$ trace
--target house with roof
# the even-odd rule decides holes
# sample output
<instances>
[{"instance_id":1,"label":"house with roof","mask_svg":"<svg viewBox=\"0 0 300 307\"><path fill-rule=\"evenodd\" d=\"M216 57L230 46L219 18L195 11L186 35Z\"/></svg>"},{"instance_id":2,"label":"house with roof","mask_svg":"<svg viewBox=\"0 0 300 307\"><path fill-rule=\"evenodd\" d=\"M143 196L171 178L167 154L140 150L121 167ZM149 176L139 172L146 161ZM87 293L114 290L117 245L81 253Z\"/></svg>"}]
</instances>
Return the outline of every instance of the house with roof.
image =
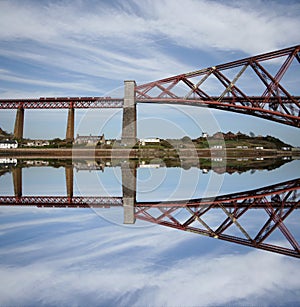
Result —
<instances>
[{"instance_id":1,"label":"house with roof","mask_svg":"<svg viewBox=\"0 0 300 307\"><path fill-rule=\"evenodd\" d=\"M88 146L96 146L98 143L103 144L105 143L105 138L103 133L101 136L95 136L91 135L85 136L87 135L81 135L81 137L78 133L77 136L75 139L74 144L83 145L81 144Z\"/></svg>"}]
</instances>

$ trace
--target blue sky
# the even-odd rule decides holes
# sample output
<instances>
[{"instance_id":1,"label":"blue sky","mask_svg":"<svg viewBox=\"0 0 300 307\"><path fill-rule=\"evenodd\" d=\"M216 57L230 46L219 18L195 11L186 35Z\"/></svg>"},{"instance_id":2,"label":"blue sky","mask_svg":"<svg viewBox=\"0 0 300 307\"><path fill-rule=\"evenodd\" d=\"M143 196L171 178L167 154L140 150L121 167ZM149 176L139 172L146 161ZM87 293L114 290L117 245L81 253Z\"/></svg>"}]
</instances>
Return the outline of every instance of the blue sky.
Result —
<instances>
[{"instance_id":1,"label":"blue sky","mask_svg":"<svg viewBox=\"0 0 300 307\"><path fill-rule=\"evenodd\" d=\"M127 79L135 79L137 84L203 68L249 56L299 44L300 40L300 5L298 1L223 1L187 0L183 3L169 0L159 1L140 0L120 1L29 1L0 1L0 98L59 96L123 96L123 81ZM213 111L211 116L215 117L218 125L211 127L206 111L200 108L188 107L176 109L167 106L143 105L139 108L138 137L153 136L175 138L186 134L196 138L203 130L213 133L219 129L266 135L270 133L294 145L300 145L298 129L250 117L227 113ZM25 111L25 137L38 138L65 137L66 111ZM120 137L121 113L113 110L98 111L90 110L87 115L83 112L76 111L76 133L99 134L103 132L109 137ZM0 111L0 126L10 132L13 128L15 112ZM290 76L289 83L299 91L299 74ZM153 121L147 120L150 116L158 121L167 128L155 130ZM190 115L181 117L181 109ZM181 131L171 128L170 121L172 126L180 127ZM192 123L191 118L197 123L198 128Z\"/></svg>"}]
</instances>

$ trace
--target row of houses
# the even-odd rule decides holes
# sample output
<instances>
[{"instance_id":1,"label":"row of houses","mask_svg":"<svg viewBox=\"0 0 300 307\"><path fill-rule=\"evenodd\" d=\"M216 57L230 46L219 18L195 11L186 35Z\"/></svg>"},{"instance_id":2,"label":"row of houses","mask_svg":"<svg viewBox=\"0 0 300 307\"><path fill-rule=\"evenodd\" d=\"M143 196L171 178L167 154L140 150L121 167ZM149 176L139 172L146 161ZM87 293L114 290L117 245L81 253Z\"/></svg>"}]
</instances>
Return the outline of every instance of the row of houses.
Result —
<instances>
[{"instance_id":1,"label":"row of houses","mask_svg":"<svg viewBox=\"0 0 300 307\"><path fill-rule=\"evenodd\" d=\"M18 142L15 140L11 140L7 139L5 140L1 140L0 143L0 149L13 149L18 148Z\"/></svg>"},{"instance_id":2,"label":"row of houses","mask_svg":"<svg viewBox=\"0 0 300 307\"><path fill-rule=\"evenodd\" d=\"M90 146L95 146L98 144L110 144L114 141L109 140L105 140L104 133L100 136L95 136L91 135L85 136L86 135L81 136L77 134L77 136L74 141L74 144ZM9 149L18 148L19 144L16 140L4 139L6 140L0 140L0 149ZM49 146L50 142L46 140L30 140L22 144L26 147L40 147ZM162 140L159 138L143 138L139 140L139 144L142 146L149 144L159 144ZM223 149L223 145L213 145L210 149ZM281 150L286 151L291 151L293 148L286 146L281 148ZM238 145L240 146L236 146L236 149L248 149L248 146L242 146ZM255 146L254 149L258 150L262 150L265 148L262 146ZM203 135L207 135L204 132Z\"/></svg>"},{"instance_id":3,"label":"row of houses","mask_svg":"<svg viewBox=\"0 0 300 307\"><path fill-rule=\"evenodd\" d=\"M46 140L29 140L31 141L27 141L24 145L24 146L31 147L42 147L50 145L50 142Z\"/></svg>"},{"instance_id":4,"label":"row of houses","mask_svg":"<svg viewBox=\"0 0 300 307\"><path fill-rule=\"evenodd\" d=\"M0 140L0 149L13 149L18 148L19 145L17 141L16 140L12 140L6 139L4 140ZM24 146L31 147L40 147L47 146L50 144L49 141L39 140L30 140L23 144Z\"/></svg>"},{"instance_id":5,"label":"row of houses","mask_svg":"<svg viewBox=\"0 0 300 307\"><path fill-rule=\"evenodd\" d=\"M95 146L98 144L102 145L105 144L110 145L112 141L110 140L105 140L104 134L103 134L100 136L86 135L80 135L78 133L74 141L74 144L81 145L91 146Z\"/></svg>"}]
</instances>

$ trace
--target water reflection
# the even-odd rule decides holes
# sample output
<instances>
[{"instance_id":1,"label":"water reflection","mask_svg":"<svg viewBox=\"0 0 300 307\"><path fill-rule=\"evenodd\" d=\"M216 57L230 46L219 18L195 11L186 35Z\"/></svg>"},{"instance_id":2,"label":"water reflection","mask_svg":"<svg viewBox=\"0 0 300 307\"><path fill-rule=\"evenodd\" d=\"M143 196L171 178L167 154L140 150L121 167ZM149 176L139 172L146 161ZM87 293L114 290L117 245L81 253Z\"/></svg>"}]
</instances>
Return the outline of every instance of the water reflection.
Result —
<instances>
[{"instance_id":1,"label":"water reflection","mask_svg":"<svg viewBox=\"0 0 300 307\"><path fill-rule=\"evenodd\" d=\"M275 158L271 159L254 159L244 164L239 159L229 160L222 166L223 161L212 166L213 161L205 160L156 160L135 160L125 161L114 159L82 160L30 160L2 159L2 176L6 172L12 172L14 191L14 196L0 196L0 205L5 206L26 206L72 208L100 208L123 207L124 211L123 220L124 224L134 224L137 218L144 221L174 228L257 248L295 257L300 257L300 250L298 242L288 230L283 222L299 206L299 192L300 178L262 187L258 189L251 189L228 194L197 198L193 197L194 191L189 198L179 200L173 197L156 201L139 200L137 186L137 169L144 170L173 167L187 169L198 167L204 175L211 171L221 174L227 173L231 174L264 169L271 170L277 169L292 159ZM23 195L22 180L22 169L33 167L65 167L66 196L37 195L29 196ZM121 176L122 196L107 195L99 196L91 196L74 195L74 172L87 171L103 172L107 168L121 168ZM291 246L281 246L277 244L266 243L266 239L278 229ZM251 236L239 220L245 220L245 216L254 215L256 231ZM254 217L245 223L253 227ZM266 218L258 218L264 214ZM213 223L211 224L211 216L213 216ZM146 180L147 186L151 182Z\"/></svg>"},{"instance_id":2,"label":"water reflection","mask_svg":"<svg viewBox=\"0 0 300 307\"><path fill-rule=\"evenodd\" d=\"M42 300L47 305L56 304L123 305L144 305L154 296L153 305L171 304L196 305L232 304L238 302L242 305L258 302L263 296L269 306L279 301L299 303L298 291L300 286L297 278L293 278L299 271L298 261L299 255L299 206L300 180L298 174L300 160L279 159L249 160L243 165L236 159L229 161L186 160L182 161L152 159L127 161L114 159L84 160L17 160L7 161L1 165L0 188L2 245L0 249L1 275L6 279L14 275L14 288L24 284L30 298L23 294L2 302L8 302L12 305L34 305ZM201 285L205 279L207 284L189 296L191 279L195 285ZM74 290L82 287L92 295L87 298ZM214 295L216 286L227 289ZM216 191L214 182L216 178L222 187ZM62 284L68 284L64 293L59 295ZM245 292L240 284L251 283ZM258 276L261 282L267 290L261 290L261 283L257 284ZM57 295L48 297L49 289ZM236 291L229 291L233 285ZM278 280L274 285L270 280ZM171 298L176 294L176 301ZM158 225L165 227L152 227Z\"/></svg>"}]
</instances>

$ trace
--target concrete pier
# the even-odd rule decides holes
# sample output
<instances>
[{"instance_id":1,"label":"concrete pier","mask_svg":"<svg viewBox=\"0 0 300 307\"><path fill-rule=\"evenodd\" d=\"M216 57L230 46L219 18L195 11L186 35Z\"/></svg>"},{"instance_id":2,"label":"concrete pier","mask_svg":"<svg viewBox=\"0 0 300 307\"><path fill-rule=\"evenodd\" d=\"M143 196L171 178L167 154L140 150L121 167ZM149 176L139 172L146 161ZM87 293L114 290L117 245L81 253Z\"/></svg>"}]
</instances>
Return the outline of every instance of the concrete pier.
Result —
<instances>
[{"instance_id":1,"label":"concrete pier","mask_svg":"<svg viewBox=\"0 0 300 307\"><path fill-rule=\"evenodd\" d=\"M73 171L73 166L66 166L65 168L66 186L67 196L68 198L72 198L73 196L73 180L74 182L73 176L74 178Z\"/></svg>"},{"instance_id":2,"label":"concrete pier","mask_svg":"<svg viewBox=\"0 0 300 307\"><path fill-rule=\"evenodd\" d=\"M136 105L135 88L136 84L134 80L127 80L129 81L124 81L124 98L123 115L122 134L121 143L129 147L135 146L137 134L136 121Z\"/></svg>"},{"instance_id":3,"label":"concrete pier","mask_svg":"<svg viewBox=\"0 0 300 307\"><path fill-rule=\"evenodd\" d=\"M17 111L15 120L14 133L14 138L20 140L23 138L24 120L24 109L22 108L18 108Z\"/></svg>"},{"instance_id":4,"label":"concrete pier","mask_svg":"<svg viewBox=\"0 0 300 307\"><path fill-rule=\"evenodd\" d=\"M73 107L70 107L68 110L67 128L66 131L66 140L69 141L73 141L74 139L74 126L75 116L75 112Z\"/></svg>"},{"instance_id":5,"label":"concrete pier","mask_svg":"<svg viewBox=\"0 0 300 307\"><path fill-rule=\"evenodd\" d=\"M134 224L136 219L135 216L135 212L136 190L136 166L134 161L130 161L132 162L122 162L121 166L122 174L122 184L123 198L124 220L124 224Z\"/></svg>"},{"instance_id":6,"label":"concrete pier","mask_svg":"<svg viewBox=\"0 0 300 307\"><path fill-rule=\"evenodd\" d=\"M17 168L13 168L12 173L13 179L14 193L15 197L21 197L22 195L22 168L20 167L15 167Z\"/></svg>"}]
</instances>

